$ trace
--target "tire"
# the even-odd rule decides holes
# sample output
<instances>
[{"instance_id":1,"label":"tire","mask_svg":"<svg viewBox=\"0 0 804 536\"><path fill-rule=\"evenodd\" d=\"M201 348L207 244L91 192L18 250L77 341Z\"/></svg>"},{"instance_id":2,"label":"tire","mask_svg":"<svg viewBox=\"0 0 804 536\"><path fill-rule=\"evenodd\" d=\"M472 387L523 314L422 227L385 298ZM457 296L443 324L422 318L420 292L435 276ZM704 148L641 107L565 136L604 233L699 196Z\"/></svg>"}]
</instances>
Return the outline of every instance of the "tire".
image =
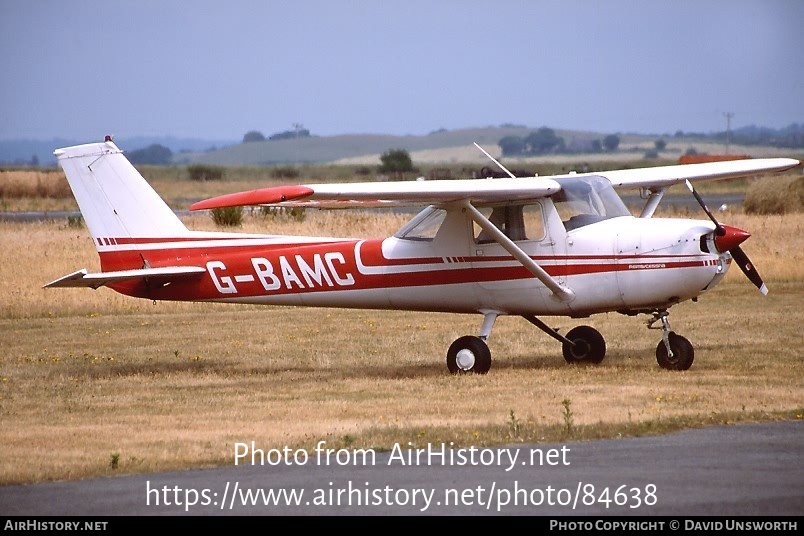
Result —
<instances>
[{"instance_id":1,"label":"tire","mask_svg":"<svg viewBox=\"0 0 804 536\"><path fill-rule=\"evenodd\" d=\"M672 358L669 357L664 341L660 341L656 350L656 357L658 363L663 369L680 371L687 370L692 366L694 359L694 349L691 343L685 338L676 334L674 331L668 334L669 343L673 354Z\"/></svg>"},{"instance_id":2,"label":"tire","mask_svg":"<svg viewBox=\"0 0 804 536\"><path fill-rule=\"evenodd\" d=\"M573 364L584 363L598 364L604 359L606 351L605 339L597 330L589 326L577 326L568 332L566 338L575 343L575 346L565 343L562 345L563 355L567 363Z\"/></svg>"},{"instance_id":3,"label":"tire","mask_svg":"<svg viewBox=\"0 0 804 536\"><path fill-rule=\"evenodd\" d=\"M453 374L463 374L468 373L485 374L489 371L491 364L491 353L486 343L481 339L475 336L463 336L452 343L447 353L446 361L449 372Z\"/></svg>"}]
</instances>

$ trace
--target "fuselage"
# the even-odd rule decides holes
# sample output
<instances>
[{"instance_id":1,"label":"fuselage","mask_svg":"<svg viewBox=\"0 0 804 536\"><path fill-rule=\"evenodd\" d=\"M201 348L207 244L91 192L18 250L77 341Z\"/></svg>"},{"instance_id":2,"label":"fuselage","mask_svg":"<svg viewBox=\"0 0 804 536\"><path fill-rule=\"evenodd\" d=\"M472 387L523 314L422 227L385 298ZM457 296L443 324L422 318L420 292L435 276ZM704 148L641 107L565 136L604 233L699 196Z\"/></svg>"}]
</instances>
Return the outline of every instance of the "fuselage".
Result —
<instances>
[{"instance_id":1,"label":"fuselage","mask_svg":"<svg viewBox=\"0 0 804 536\"><path fill-rule=\"evenodd\" d=\"M460 210L447 210L432 238L403 234L374 240L210 233L194 233L176 240L162 239L155 243L143 238L122 243L111 239L98 248L104 271L127 269L135 264L153 267L185 265L205 267L205 273L165 285L150 280L114 283L113 288L127 295L157 300L210 301L264 304L454 312L585 316L603 311L628 311L664 308L699 295L723 278L731 256L702 250L702 237L712 233L714 225L706 221L650 219L621 216L568 230L559 222L551 220L551 207L545 202L540 208L545 220L537 236L520 239L515 243L546 272L574 293L572 300L560 300L497 242L478 240L471 222Z\"/></svg>"}]
</instances>

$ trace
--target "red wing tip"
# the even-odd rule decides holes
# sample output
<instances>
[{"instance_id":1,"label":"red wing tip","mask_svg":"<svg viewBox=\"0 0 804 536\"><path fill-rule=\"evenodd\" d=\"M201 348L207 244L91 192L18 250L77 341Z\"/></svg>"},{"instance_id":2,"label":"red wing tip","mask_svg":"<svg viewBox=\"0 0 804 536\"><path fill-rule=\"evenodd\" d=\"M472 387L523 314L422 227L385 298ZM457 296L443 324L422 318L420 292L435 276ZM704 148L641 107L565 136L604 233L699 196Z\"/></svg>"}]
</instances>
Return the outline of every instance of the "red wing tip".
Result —
<instances>
[{"instance_id":1,"label":"red wing tip","mask_svg":"<svg viewBox=\"0 0 804 536\"><path fill-rule=\"evenodd\" d=\"M193 203L189 207L191 211L228 207L269 204L273 204L300 199L312 195L314 190L305 186L281 186L223 195Z\"/></svg>"}]
</instances>

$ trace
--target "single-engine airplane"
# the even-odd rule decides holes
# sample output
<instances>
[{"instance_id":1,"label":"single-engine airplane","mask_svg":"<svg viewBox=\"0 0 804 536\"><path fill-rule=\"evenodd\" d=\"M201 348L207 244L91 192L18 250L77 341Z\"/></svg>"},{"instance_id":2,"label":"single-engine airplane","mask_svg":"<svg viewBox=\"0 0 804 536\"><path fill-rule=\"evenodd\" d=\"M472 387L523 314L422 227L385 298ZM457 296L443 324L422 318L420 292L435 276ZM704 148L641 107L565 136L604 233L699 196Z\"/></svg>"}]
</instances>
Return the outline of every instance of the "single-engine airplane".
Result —
<instances>
[{"instance_id":1,"label":"single-engine airplane","mask_svg":"<svg viewBox=\"0 0 804 536\"><path fill-rule=\"evenodd\" d=\"M659 366L671 370L689 370L695 356L691 342L671 330L667 313L673 305L695 299L721 282L733 260L764 295L768 290L740 245L751 235L743 230L719 223L691 183L697 181L734 178L782 171L798 165L800 161L786 158L755 159L549 176L517 177L475 143L508 176L501 178L290 185L234 193L193 203L192 211L235 206L330 208L414 206L425 207L392 237L373 239L287 236L189 230L107 136L107 141L57 149L54 154L66 175L100 257L101 272L77 271L49 283L44 287L109 287L125 295L148 299L445 312L483 315L478 334L459 337L447 350L446 363L450 373L488 373L492 362L488 342L496 319L503 315L519 315L561 343L567 363L601 363L606 353L606 341L596 329L582 324L563 335L539 318L547 316L582 318L605 312L651 315L647 327L663 330L655 352ZM667 188L683 182L700 204L710 220L652 218ZM640 189L646 201L639 216L631 215L616 190Z\"/></svg>"}]
</instances>

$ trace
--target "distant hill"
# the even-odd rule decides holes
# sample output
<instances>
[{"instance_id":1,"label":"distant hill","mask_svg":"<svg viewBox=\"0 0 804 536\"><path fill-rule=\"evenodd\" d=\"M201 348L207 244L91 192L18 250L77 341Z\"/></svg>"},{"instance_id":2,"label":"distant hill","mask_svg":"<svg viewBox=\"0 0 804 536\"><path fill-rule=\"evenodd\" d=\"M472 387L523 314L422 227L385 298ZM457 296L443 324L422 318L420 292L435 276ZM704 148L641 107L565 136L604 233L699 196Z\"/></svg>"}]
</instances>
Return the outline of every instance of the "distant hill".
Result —
<instances>
[{"instance_id":1,"label":"distant hill","mask_svg":"<svg viewBox=\"0 0 804 536\"><path fill-rule=\"evenodd\" d=\"M61 138L46 140L0 140L0 164L9 165L29 165L34 157L40 166L55 166L56 162L52 152L57 148L103 140L103 136L99 136L96 140L85 139L81 140L73 140ZM206 151L238 143L240 140L210 140L191 138L180 138L168 136L150 137L140 137L127 138L121 137L115 137L115 143L126 151L131 151L141 149L153 144L159 144L168 148L174 153Z\"/></svg>"},{"instance_id":2,"label":"distant hill","mask_svg":"<svg viewBox=\"0 0 804 536\"><path fill-rule=\"evenodd\" d=\"M498 142L506 136L525 137L538 129L534 127L505 125L453 130L442 130L419 136L398 136L375 134L350 134L331 136L312 136L293 139L269 140L235 144L210 151L173 155L174 164L204 164L228 166L247 166L321 164L329 163L374 166L380 164L380 155L391 149L404 149L410 153L414 163L471 163L488 162L487 158L473 146L475 141L496 158L502 158ZM721 134L686 134L679 132L673 135L616 134L621 139L616 152L596 152L589 149L595 140L601 140L610 133L602 133L553 129L556 135L564 139L568 152L527 157L506 157L506 161L537 161L573 164L587 159L595 161L652 158L675 159L689 151L700 154L739 153L756 157L765 156L789 156L799 153L804 149L754 144L749 147L741 145L746 139L733 137L728 149ZM660 139L665 147L657 151L655 145Z\"/></svg>"},{"instance_id":3,"label":"distant hill","mask_svg":"<svg viewBox=\"0 0 804 536\"><path fill-rule=\"evenodd\" d=\"M447 131L443 130L420 136L398 136L375 134L351 134L331 136L314 136L292 139L243 143L201 153L187 153L174 156L174 163L181 164L197 163L230 166L242 165L253 166L276 164L315 164L336 162L367 157L379 163L378 156L390 149L404 149L411 153L452 148L469 148L481 155L473 146L474 141L496 152L499 140L506 136L528 136L535 128L520 126L501 126L497 127L473 128ZM602 137L598 134L556 130L557 135L572 139Z\"/></svg>"},{"instance_id":4,"label":"distant hill","mask_svg":"<svg viewBox=\"0 0 804 536\"><path fill-rule=\"evenodd\" d=\"M267 139L245 143L240 140L210 140L164 136L160 137L114 137L118 146L130 153L158 144L170 150L167 158L175 165L204 164L228 166L298 165L332 163L370 166L380 164L380 154L392 149L408 150L415 163L476 163L487 159L472 144L477 142L496 158L502 158L498 142L505 137L527 137L539 128L520 125L503 125L454 130L439 130L426 135L399 136L379 134L348 134L329 136L312 135L295 138ZM526 158L506 157L508 161L537 159L573 163L587 158L597 160L619 159L623 157L675 159L686 152L747 154L751 156L794 156L804 151L804 124L794 123L787 128L778 130L752 126L734 130L727 138L725 132L708 134L676 132L672 135L615 134L621 139L616 152L605 153L590 151L595 142L612 133L604 133L553 129L566 145L567 151ZM55 165L52 151L60 147L94 141L53 139L46 141L24 140L0 140L0 165ZM665 146L657 151L654 145L660 139Z\"/></svg>"}]
</instances>

